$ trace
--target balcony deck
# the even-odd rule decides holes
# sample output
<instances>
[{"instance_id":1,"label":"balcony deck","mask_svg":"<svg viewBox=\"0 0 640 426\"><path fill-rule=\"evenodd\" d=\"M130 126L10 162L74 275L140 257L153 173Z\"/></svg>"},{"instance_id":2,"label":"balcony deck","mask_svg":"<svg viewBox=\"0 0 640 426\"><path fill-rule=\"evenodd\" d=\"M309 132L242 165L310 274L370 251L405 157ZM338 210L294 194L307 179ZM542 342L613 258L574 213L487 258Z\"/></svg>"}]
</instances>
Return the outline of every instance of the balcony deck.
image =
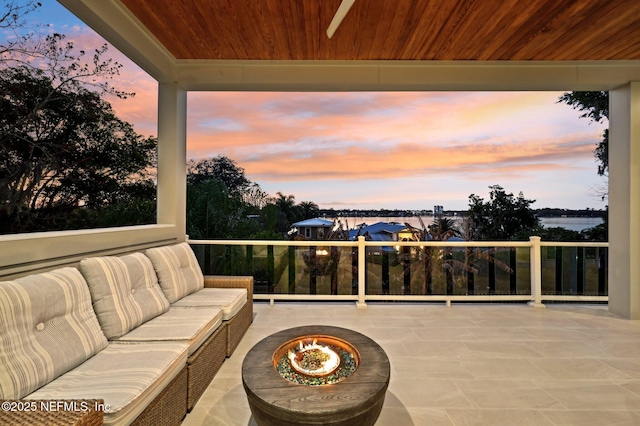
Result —
<instances>
[{"instance_id":1,"label":"balcony deck","mask_svg":"<svg viewBox=\"0 0 640 426\"><path fill-rule=\"evenodd\" d=\"M206 424L247 426L254 424L241 381L241 367L244 356L252 346L267 335L293 326L323 324L351 328L376 340L388 354L392 366L391 379L384 406L377 425L445 425L449 426L488 425L640 425L640 322L619 319L609 314L605 305L551 305L538 309L522 304L454 304L450 307L440 304L369 304L367 309L356 309L352 303L276 303L273 307L266 303L256 303L254 322L232 357L227 360L201 399L182 424L188 426Z\"/></svg>"}]
</instances>

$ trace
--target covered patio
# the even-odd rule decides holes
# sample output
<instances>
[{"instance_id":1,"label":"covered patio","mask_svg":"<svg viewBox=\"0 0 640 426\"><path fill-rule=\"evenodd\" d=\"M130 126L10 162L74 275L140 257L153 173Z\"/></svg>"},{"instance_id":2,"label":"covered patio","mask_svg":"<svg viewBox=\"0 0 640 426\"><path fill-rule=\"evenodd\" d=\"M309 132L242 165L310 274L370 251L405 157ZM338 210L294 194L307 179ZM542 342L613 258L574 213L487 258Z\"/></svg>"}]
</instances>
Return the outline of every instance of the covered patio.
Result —
<instances>
[{"instance_id":1,"label":"covered patio","mask_svg":"<svg viewBox=\"0 0 640 426\"><path fill-rule=\"evenodd\" d=\"M546 309L534 309L522 304L494 303L368 303L365 310L334 300L311 304L255 302L255 320L234 354L226 362L186 420L185 425L214 424L253 425L239 371L246 351L265 336L290 327L311 324L339 326L354 329L376 340L388 353L392 367L390 387L378 425L493 425L631 425L640 424L640 322L640 285L640 34L640 3L636 0L582 0L559 2L552 0L472 2L466 1L356 0L331 39L324 32L341 4L341 0L243 0L235 2L150 0L58 0L62 4L158 81L158 216L156 225L0 236L0 281L76 263L88 256L116 255L186 241L186 212L187 92L194 91L610 91L610 133L608 305L548 304Z\"/></svg>"},{"instance_id":2,"label":"covered patio","mask_svg":"<svg viewBox=\"0 0 640 426\"><path fill-rule=\"evenodd\" d=\"M116 254L161 244L185 241L187 92L194 91L494 91L509 90L610 91L609 182L609 311L626 319L640 319L640 216L640 104L640 4L634 0L557 2L550 0L535 0L524 8L516 2L421 2L389 0L346 1L343 7L344 18L330 39L325 32L343 2L314 0L217 2L150 0L59 0L66 7L158 81L158 209L157 226L0 237L0 251L7 254L0 263L0 275L9 277L77 261L88 254Z\"/></svg>"},{"instance_id":3,"label":"covered patio","mask_svg":"<svg viewBox=\"0 0 640 426\"><path fill-rule=\"evenodd\" d=\"M640 324L615 317L602 305L550 305L545 309L532 309L520 304L455 304L448 308L441 304L370 304L366 310L356 309L350 304L329 303L317 304L291 303L255 303L256 319L232 357L228 359L196 406L183 422L185 426L208 424L225 425L254 425L240 375L244 355L259 341L269 335L292 326L319 324L349 328L373 338L387 353L391 366L391 378L384 405L376 426L408 425L462 426L481 425L578 425L582 426L633 425L640 423Z\"/></svg>"}]
</instances>

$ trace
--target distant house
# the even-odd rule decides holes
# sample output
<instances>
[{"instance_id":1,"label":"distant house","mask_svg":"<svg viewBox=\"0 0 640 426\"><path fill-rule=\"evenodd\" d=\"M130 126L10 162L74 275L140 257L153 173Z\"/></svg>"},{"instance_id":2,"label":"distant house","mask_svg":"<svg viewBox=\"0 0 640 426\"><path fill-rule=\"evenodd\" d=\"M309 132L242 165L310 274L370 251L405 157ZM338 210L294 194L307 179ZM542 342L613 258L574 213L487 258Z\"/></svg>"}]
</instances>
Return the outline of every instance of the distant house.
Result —
<instances>
[{"instance_id":1,"label":"distant house","mask_svg":"<svg viewBox=\"0 0 640 426\"><path fill-rule=\"evenodd\" d=\"M292 236L299 235L310 240L324 240L331 232L334 226L334 222L318 218L313 218L294 223L290 232L288 233Z\"/></svg>"},{"instance_id":2,"label":"distant house","mask_svg":"<svg viewBox=\"0 0 640 426\"><path fill-rule=\"evenodd\" d=\"M413 238L411 231L405 225L393 222L388 223L386 222L378 222L372 225L367 225L363 226L358 229L350 230L349 233L349 239L354 240L357 235L365 235L369 241L401 241L412 240Z\"/></svg>"},{"instance_id":3,"label":"distant house","mask_svg":"<svg viewBox=\"0 0 640 426\"><path fill-rule=\"evenodd\" d=\"M368 225L362 224L359 229L349 230L349 240L356 240L358 235L364 236L367 241L391 242L412 240L412 235L409 229L405 225L393 222L378 222L372 225ZM375 255L379 255L384 252L389 253L397 253L397 247L391 246L381 246L381 248L368 247L367 252Z\"/></svg>"}]
</instances>

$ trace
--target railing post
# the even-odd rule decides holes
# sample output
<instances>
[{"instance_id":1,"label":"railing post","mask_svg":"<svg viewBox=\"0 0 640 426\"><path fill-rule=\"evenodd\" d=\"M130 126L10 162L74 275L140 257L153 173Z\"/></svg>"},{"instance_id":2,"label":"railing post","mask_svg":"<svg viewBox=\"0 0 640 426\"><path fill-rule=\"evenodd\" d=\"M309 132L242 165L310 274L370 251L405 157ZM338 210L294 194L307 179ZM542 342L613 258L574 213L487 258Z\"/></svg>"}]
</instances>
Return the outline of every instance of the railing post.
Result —
<instances>
[{"instance_id":1,"label":"railing post","mask_svg":"<svg viewBox=\"0 0 640 426\"><path fill-rule=\"evenodd\" d=\"M530 252L531 289L533 300L528 304L533 307L546 307L542 304L541 285L541 276L542 272L541 255L541 238L537 236L530 236L531 247Z\"/></svg>"},{"instance_id":2,"label":"railing post","mask_svg":"<svg viewBox=\"0 0 640 426\"><path fill-rule=\"evenodd\" d=\"M288 294L294 294L296 293L295 289L296 285L296 253L295 246L289 246L288 249Z\"/></svg>"},{"instance_id":3,"label":"railing post","mask_svg":"<svg viewBox=\"0 0 640 426\"><path fill-rule=\"evenodd\" d=\"M365 297L365 281L366 277L365 264L366 255L365 236L358 236L358 245L357 243L358 251L358 301L356 305L359 308L366 308Z\"/></svg>"}]
</instances>

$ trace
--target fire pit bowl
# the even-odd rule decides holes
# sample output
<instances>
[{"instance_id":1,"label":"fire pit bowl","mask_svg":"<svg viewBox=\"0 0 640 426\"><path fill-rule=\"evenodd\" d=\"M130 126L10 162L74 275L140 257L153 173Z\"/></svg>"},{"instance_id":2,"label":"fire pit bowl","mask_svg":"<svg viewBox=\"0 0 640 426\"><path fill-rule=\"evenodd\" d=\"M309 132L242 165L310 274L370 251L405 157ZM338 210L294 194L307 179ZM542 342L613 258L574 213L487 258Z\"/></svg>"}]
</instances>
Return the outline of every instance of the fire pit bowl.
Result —
<instances>
[{"instance_id":1,"label":"fire pit bowl","mask_svg":"<svg viewBox=\"0 0 640 426\"><path fill-rule=\"evenodd\" d=\"M294 383L310 386L320 386L338 383L351 375L358 365L360 356L357 350L348 342L332 336L315 335L300 336L281 345L273 354L273 365L282 377Z\"/></svg>"},{"instance_id":2,"label":"fire pit bowl","mask_svg":"<svg viewBox=\"0 0 640 426\"><path fill-rule=\"evenodd\" d=\"M348 329L326 326L303 326L282 331L269 336L258 343L249 351L243 362L242 369L243 383L254 420L259 425L374 425L381 411L390 376L390 366L387 355L380 346L368 337Z\"/></svg>"}]
</instances>

